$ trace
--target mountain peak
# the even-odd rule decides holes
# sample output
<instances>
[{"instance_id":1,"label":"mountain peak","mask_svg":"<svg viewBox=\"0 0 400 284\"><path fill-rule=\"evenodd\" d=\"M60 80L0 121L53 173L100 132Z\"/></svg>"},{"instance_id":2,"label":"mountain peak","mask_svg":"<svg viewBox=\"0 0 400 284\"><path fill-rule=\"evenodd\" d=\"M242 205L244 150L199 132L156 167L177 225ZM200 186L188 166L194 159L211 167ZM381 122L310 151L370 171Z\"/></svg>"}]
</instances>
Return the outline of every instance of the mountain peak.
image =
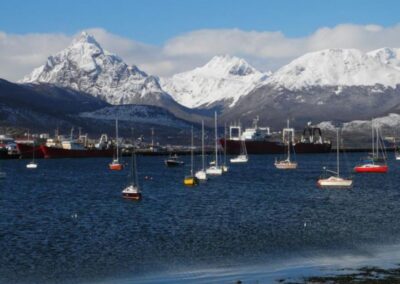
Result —
<instances>
[{"instance_id":1,"label":"mountain peak","mask_svg":"<svg viewBox=\"0 0 400 284\"><path fill-rule=\"evenodd\" d=\"M207 63L203 67L199 68L207 72L210 72L222 75L245 76L251 74L259 72L255 69L248 63L244 59L226 54L224 55L219 55L215 56Z\"/></svg>"},{"instance_id":2,"label":"mountain peak","mask_svg":"<svg viewBox=\"0 0 400 284\"><path fill-rule=\"evenodd\" d=\"M82 44L86 43L93 44L100 47L100 45L96 40L93 35L90 34L85 31L82 31L79 35L74 38L72 42L72 45L77 44Z\"/></svg>"}]
</instances>

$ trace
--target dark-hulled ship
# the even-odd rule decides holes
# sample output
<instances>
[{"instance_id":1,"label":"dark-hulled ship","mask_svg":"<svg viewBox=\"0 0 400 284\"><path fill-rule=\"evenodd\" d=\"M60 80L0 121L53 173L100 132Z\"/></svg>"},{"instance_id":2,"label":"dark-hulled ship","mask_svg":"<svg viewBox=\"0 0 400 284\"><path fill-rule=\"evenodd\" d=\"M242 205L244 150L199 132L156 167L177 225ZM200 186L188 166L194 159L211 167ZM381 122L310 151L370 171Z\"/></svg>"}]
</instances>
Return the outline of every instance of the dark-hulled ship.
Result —
<instances>
[{"instance_id":1,"label":"dark-hulled ship","mask_svg":"<svg viewBox=\"0 0 400 284\"><path fill-rule=\"evenodd\" d=\"M281 140L274 138L270 131L270 127L258 127L258 117L253 122L253 127L244 129L243 133L240 125L232 125L229 129L229 138L225 140L224 138L220 139L221 146L225 148L227 153L237 155L240 153L241 145L241 141L244 140L248 154L278 154L284 152L284 144ZM294 147L294 151L297 153L325 153L331 151L331 142L323 139L322 133L320 128L313 126L309 123L304 129L300 138L293 141Z\"/></svg>"}]
</instances>

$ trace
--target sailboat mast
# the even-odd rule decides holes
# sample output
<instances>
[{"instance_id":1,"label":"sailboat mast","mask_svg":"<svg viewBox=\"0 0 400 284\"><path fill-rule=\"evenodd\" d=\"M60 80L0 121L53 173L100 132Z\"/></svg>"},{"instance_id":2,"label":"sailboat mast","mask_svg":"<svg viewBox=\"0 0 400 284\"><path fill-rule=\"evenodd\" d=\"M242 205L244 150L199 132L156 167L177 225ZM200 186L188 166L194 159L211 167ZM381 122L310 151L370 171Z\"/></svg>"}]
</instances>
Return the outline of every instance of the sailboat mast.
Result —
<instances>
[{"instance_id":1,"label":"sailboat mast","mask_svg":"<svg viewBox=\"0 0 400 284\"><path fill-rule=\"evenodd\" d=\"M375 157L374 144L374 130L373 125L373 121L371 118L371 127L372 143L372 155L373 159Z\"/></svg>"},{"instance_id":2,"label":"sailboat mast","mask_svg":"<svg viewBox=\"0 0 400 284\"><path fill-rule=\"evenodd\" d=\"M116 119L116 150L117 148L116 157L118 161L119 158L119 147L118 143L119 145L118 140L118 119Z\"/></svg>"},{"instance_id":3,"label":"sailboat mast","mask_svg":"<svg viewBox=\"0 0 400 284\"><path fill-rule=\"evenodd\" d=\"M193 145L194 147L193 143L194 145L193 140L193 127L192 125L191 132L191 169L190 173L192 177L193 175Z\"/></svg>"},{"instance_id":4,"label":"sailboat mast","mask_svg":"<svg viewBox=\"0 0 400 284\"><path fill-rule=\"evenodd\" d=\"M202 170L205 171L205 160L204 145L204 120L202 120Z\"/></svg>"},{"instance_id":5,"label":"sailboat mast","mask_svg":"<svg viewBox=\"0 0 400 284\"><path fill-rule=\"evenodd\" d=\"M215 112L215 166L218 167L218 151L217 138L218 140L217 135L217 112Z\"/></svg>"},{"instance_id":6,"label":"sailboat mast","mask_svg":"<svg viewBox=\"0 0 400 284\"><path fill-rule=\"evenodd\" d=\"M226 133L227 131L226 124L225 122L224 129L224 144L225 142L224 147L225 145L224 150L224 165L228 164L227 163L226 158L226 147L227 149L226 144L226 140L227 138Z\"/></svg>"},{"instance_id":7,"label":"sailboat mast","mask_svg":"<svg viewBox=\"0 0 400 284\"><path fill-rule=\"evenodd\" d=\"M338 178L340 176L339 173L340 166L339 165L339 128L337 128L337 147L336 145L337 149L337 174Z\"/></svg>"},{"instance_id":8,"label":"sailboat mast","mask_svg":"<svg viewBox=\"0 0 400 284\"><path fill-rule=\"evenodd\" d=\"M290 132L288 132L287 140L288 154L288 161L290 161ZM289 118L287 121L287 128L289 131Z\"/></svg>"}]
</instances>

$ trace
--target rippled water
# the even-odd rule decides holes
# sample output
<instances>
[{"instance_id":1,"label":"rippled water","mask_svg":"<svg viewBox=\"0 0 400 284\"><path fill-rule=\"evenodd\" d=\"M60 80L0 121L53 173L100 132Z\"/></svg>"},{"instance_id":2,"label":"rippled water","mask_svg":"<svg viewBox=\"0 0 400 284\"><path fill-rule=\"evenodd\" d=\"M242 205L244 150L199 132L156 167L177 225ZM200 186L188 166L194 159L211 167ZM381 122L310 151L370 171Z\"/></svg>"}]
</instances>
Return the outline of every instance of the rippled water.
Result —
<instances>
[{"instance_id":1,"label":"rippled water","mask_svg":"<svg viewBox=\"0 0 400 284\"><path fill-rule=\"evenodd\" d=\"M400 190L399 165L391 157L390 172L385 175L356 175L353 190L320 190L315 185L323 165L334 164L336 155L298 155L299 170L289 172L273 169L274 156L251 156L248 164L231 166L229 173L192 189L181 185L188 168L164 168L163 157L138 157L139 175L143 191L143 200L137 203L121 199L121 191L128 181L126 172L110 172L107 168L110 159L86 159L40 160L37 171L30 171L25 168L26 161L1 161L2 167L8 176L0 182L0 283L77 283L138 281L159 282L162 278L169 282L202 279L217 279L238 271L242 278L256 279L260 273L246 267L263 264L272 268L296 259L306 260L321 257L367 254L372 246L398 244L400 233ZM347 154L343 166L349 171L363 154Z\"/></svg>"}]
</instances>

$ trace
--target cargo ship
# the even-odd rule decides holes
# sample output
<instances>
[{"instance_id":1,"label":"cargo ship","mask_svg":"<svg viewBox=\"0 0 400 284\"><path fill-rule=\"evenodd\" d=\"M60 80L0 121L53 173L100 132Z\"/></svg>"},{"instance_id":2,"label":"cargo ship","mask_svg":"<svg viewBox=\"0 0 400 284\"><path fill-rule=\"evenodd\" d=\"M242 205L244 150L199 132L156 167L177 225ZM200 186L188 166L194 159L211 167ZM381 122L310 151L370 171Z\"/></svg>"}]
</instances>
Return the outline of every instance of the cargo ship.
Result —
<instances>
[{"instance_id":1,"label":"cargo ship","mask_svg":"<svg viewBox=\"0 0 400 284\"><path fill-rule=\"evenodd\" d=\"M249 154L277 154L284 153L284 142L272 136L269 127L258 127L258 118L253 120L253 127L247 128L242 132L242 129L240 125L231 125L229 128L229 137L225 140L224 138L220 139L221 146L225 148L227 153L236 155L240 154L241 144L244 140L248 155ZM304 129L299 141L295 139L291 142L296 153L325 153L331 151L331 142L323 139L321 129L317 127L313 126L309 123Z\"/></svg>"},{"instance_id":2,"label":"cargo ship","mask_svg":"<svg viewBox=\"0 0 400 284\"><path fill-rule=\"evenodd\" d=\"M36 145L34 146L32 142L26 141L17 141L16 146L21 159L30 159L34 156L36 158L44 158L44 154L42 150L41 149L40 145ZM35 153L32 152L34 151Z\"/></svg>"},{"instance_id":3,"label":"cargo ship","mask_svg":"<svg viewBox=\"0 0 400 284\"><path fill-rule=\"evenodd\" d=\"M103 134L100 139L99 143L92 145L86 145L85 140L81 136L78 140L68 139L47 139L46 144L40 145L40 149L45 159L54 158L82 158L105 157L112 157L114 153L114 149L106 134Z\"/></svg>"}]
</instances>

